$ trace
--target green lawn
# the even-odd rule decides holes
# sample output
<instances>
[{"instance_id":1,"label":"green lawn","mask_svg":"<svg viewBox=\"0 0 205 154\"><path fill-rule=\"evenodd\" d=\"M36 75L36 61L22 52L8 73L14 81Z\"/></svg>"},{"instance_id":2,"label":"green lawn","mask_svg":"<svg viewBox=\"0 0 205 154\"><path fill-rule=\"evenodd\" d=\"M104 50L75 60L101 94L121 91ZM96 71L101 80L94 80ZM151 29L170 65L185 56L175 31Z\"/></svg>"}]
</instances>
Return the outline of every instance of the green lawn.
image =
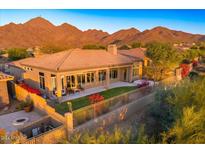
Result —
<instances>
[{"instance_id":1,"label":"green lawn","mask_svg":"<svg viewBox=\"0 0 205 154\"><path fill-rule=\"evenodd\" d=\"M132 87L129 86L125 87L119 87L111 89L104 91L98 93L103 96L104 96L105 99L108 99L115 96L131 91L136 89L136 87ZM90 105L90 103L88 97L90 96L85 96L83 97L71 100L70 101L72 104L72 110L76 110L83 107ZM55 106L56 111L60 113L60 114L64 114L64 113L68 112L69 108L68 107L67 102L62 102L64 103L58 104Z\"/></svg>"}]
</instances>

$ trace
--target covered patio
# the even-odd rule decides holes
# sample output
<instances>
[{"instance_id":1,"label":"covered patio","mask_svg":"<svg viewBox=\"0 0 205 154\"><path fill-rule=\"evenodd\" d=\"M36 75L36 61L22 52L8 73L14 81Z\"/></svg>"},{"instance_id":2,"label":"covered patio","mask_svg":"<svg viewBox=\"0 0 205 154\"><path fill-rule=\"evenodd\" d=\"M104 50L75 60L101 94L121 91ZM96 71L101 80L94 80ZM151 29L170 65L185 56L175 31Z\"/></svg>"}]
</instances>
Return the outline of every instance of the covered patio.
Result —
<instances>
[{"instance_id":1,"label":"covered patio","mask_svg":"<svg viewBox=\"0 0 205 154\"><path fill-rule=\"evenodd\" d=\"M107 88L104 87L106 86L101 86L93 88L86 89L82 91L74 93L75 94L69 94L71 95L62 96L60 99L59 97L59 102L63 102L71 100L82 97L97 93L104 91L108 89L110 89L120 87L135 86L137 86L137 83L134 82L132 83L119 81L119 82L110 83L109 87Z\"/></svg>"},{"instance_id":2,"label":"covered patio","mask_svg":"<svg viewBox=\"0 0 205 154\"><path fill-rule=\"evenodd\" d=\"M70 96L71 98L78 93L80 93L90 91L98 89L103 89L112 87L111 83L118 82L131 82L132 80L132 66L130 65L118 66L110 68L100 68L85 70L81 70L77 72L71 73L66 72L62 74L59 76L52 77L51 84L52 82L51 88L52 94L60 98L63 97L68 97Z\"/></svg>"}]
</instances>

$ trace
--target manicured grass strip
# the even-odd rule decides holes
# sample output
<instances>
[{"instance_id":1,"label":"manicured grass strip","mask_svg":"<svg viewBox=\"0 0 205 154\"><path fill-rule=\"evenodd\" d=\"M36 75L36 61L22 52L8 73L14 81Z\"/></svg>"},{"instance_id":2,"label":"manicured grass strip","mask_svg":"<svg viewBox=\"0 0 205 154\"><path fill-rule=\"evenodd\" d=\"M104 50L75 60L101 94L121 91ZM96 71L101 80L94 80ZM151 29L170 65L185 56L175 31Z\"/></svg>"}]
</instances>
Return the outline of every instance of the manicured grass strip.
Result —
<instances>
[{"instance_id":1,"label":"manicured grass strip","mask_svg":"<svg viewBox=\"0 0 205 154\"><path fill-rule=\"evenodd\" d=\"M100 92L101 95L104 96L105 99L108 99L115 96L125 93L129 91L134 90L137 88L135 87L128 86L126 87L119 87L115 88Z\"/></svg>"},{"instance_id":2,"label":"manicured grass strip","mask_svg":"<svg viewBox=\"0 0 205 154\"><path fill-rule=\"evenodd\" d=\"M136 87L126 86L128 87L119 87L111 89L104 91L98 93L103 96L104 96L105 100L118 95L131 91L136 89ZM90 103L88 97L90 96L85 96L83 97L71 100L70 101L72 104L72 109L75 110L76 110L83 107L90 105ZM64 103L58 104L55 106L56 111L60 113L60 114L64 114L64 113L68 112L69 108L68 107L67 102L62 102Z\"/></svg>"},{"instance_id":3,"label":"manicured grass strip","mask_svg":"<svg viewBox=\"0 0 205 154\"><path fill-rule=\"evenodd\" d=\"M62 115L63 115L67 112L69 111L69 106L68 108L67 102L63 102L65 103L57 104L55 106L55 111L61 114Z\"/></svg>"}]
</instances>

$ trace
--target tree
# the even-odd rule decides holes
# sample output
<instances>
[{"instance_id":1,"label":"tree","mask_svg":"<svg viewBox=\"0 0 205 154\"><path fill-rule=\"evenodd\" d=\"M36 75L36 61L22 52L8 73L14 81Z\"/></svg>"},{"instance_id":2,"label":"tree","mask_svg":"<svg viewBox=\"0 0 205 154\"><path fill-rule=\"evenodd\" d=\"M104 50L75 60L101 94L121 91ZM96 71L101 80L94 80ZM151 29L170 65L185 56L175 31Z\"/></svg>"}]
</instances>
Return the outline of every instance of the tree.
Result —
<instances>
[{"instance_id":1,"label":"tree","mask_svg":"<svg viewBox=\"0 0 205 154\"><path fill-rule=\"evenodd\" d=\"M11 48L13 49L8 49L7 53L8 51L8 55L9 59L14 60L18 60L29 57L30 56L28 52L27 53L26 49L22 48Z\"/></svg>"},{"instance_id":2,"label":"tree","mask_svg":"<svg viewBox=\"0 0 205 154\"><path fill-rule=\"evenodd\" d=\"M106 49L105 46L99 45L87 44L89 45L85 45L84 44L83 49L95 49L99 50L102 49Z\"/></svg>"},{"instance_id":3,"label":"tree","mask_svg":"<svg viewBox=\"0 0 205 154\"><path fill-rule=\"evenodd\" d=\"M146 44L147 49L146 56L152 60L151 67L150 69L153 69L153 73L154 71L157 75L155 76L159 76L160 79L163 79L170 70L172 70L177 67L182 59L182 58L179 52L175 49L169 44L157 43L150 43Z\"/></svg>"},{"instance_id":4,"label":"tree","mask_svg":"<svg viewBox=\"0 0 205 154\"><path fill-rule=\"evenodd\" d=\"M196 111L196 110L194 106L190 106L192 107L184 107L182 117L177 120L173 128L170 129L167 133L163 133L163 143L168 143L187 144L194 144L199 143L197 144L205 143L205 118L204 120L205 112L203 107L203 110Z\"/></svg>"},{"instance_id":5,"label":"tree","mask_svg":"<svg viewBox=\"0 0 205 154\"><path fill-rule=\"evenodd\" d=\"M152 141L154 143L205 143L205 118L204 120L205 112L205 96L204 92L205 88L205 78L196 78L195 80L191 80L187 79L183 81L175 87L171 88L173 89L159 91L156 95L155 102L148 112L148 116L145 120L145 134L148 138L148 142Z\"/></svg>"},{"instance_id":6,"label":"tree","mask_svg":"<svg viewBox=\"0 0 205 154\"><path fill-rule=\"evenodd\" d=\"M126 45L122 45L121 47L118 48L121 50L129 50L131 48L129 46L125 44Z\"/></svg>"},{"instance_id":7,"label":"tree","mask_svg":"<svg viewBox=\"0 0 205 154\"><path fill-rule=\"evenodd\" d=\"M0 50L0 55L2 55L6 53L6 51L4 50Z\"/></svg>"},{"instance_id":8,"label":"tree","mask_svg":"<svg viewBox=\"0 0 205 154\"><path fill-rule=\"evenodd\" d=\"M144 133L147 137L148 142L156 143L160 143L162 140L161 133L165 131L165 132L169 130L172 126L173 123L175 119L174 110L172 109L174 109L172 104L168 102L168 99L172 94L170 90L158 90L155 96L155 101L146 112L144 121Z\"/></svg>"},{"instance_id":9,"label":"tree","mask_svg":"<svg viewBox=\"0 0 205 154\"><path fill-rule=\"evenodd\" d=\"M59 52L69 49L69 47L62 46L58 45L50 44L45 44L47 45L43 45L40 49L41 52L43 53L50 54Z\"/></svg>"},{"instance_id":10,"label":"tree","mask_svg":"<svg viewBox=\"0 0 205 154\"><path fill-rule=\"evenodd\" d=\"M132 48L138 48L142 47L142 44L139 42L133 42L131 45Z\"/></svg>"},{"instance_id":11,"label":"tree","mask_svg":"<svg viewBox=\"0 0 205 154\"><path fill-rule=\"evenodd\" d=\"M193 59L200 56L200 52L202 52L198 49L190 49L186 51L185 51L183 55L184 59L193 60L195 60Z\"/></svg>"}]
</instances>

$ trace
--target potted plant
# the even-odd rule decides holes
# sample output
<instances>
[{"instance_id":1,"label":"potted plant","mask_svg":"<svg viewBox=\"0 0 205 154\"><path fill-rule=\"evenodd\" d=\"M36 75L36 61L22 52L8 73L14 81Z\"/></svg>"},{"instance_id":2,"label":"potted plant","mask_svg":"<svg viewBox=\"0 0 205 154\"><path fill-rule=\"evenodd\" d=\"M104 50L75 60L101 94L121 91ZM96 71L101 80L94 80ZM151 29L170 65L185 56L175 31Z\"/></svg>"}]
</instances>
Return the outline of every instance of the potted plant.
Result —
<instances>
[{"instance_id":1,"label":"potted plant","mask_svg":"<svg viewBox=\"0 0 205 154\"><path fill-rule=\"evenodd\" d=\"M31 112L33 109L33 101L31 100L27 100L25 103L24 101L22 105L25 112Z\"/></svg>"}]
</instances>

